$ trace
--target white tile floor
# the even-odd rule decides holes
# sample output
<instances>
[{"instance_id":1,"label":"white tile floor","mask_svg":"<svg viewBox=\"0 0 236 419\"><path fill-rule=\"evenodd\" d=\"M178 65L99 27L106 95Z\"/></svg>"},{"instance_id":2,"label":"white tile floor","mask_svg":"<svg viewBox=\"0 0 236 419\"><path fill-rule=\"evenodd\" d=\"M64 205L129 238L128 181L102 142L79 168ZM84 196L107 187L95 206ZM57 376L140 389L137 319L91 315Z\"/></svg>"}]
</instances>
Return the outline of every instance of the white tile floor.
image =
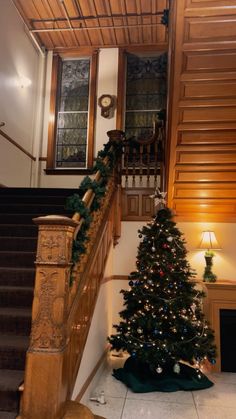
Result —
<instances>
[{"instance_id":1,"label":"white tile floor","mask_svg":"<svg viewBox=\"0 0 236 419\"><path fill-rule=\"evenodd\" d=\"M111 358L96 387L96 394L100 394L101 389L105 392L106 405L102 405L88 400L85 404L95 413L107 419L236 419L236 373L217 373L207 374L208 378L216 384L209 389L190 392L181 391L170 393L155 392L149 393L134 393L126 388L126 386L112 376L112 372L113 368L119 368L125 360L115 358Z\"/></svg>"}]
</instances>

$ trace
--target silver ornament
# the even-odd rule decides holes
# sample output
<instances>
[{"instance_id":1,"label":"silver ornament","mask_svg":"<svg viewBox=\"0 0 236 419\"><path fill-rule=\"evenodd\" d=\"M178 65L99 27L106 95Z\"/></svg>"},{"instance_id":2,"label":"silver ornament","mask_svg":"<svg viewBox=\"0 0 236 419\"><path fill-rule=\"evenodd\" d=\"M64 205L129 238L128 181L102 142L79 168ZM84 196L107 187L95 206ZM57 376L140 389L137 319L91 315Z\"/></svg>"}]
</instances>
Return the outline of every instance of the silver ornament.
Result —
<instances>
[{"instance_id":1,"label":"silver ornament","mask_svg":"<svg viewBox=\"0 0 236 419\"><path fill-rule=\"evenodd\" d=\"M167 237L167 241L170 242L174 241L173 240L173 238L174 237L171 236Z\"/></svg>"},{"instance_id":2,"label":"silver ornament","mask_svg":"<svg viewBox=\"0 0 236 419\"><path fill-rule=\"evenodd\" d=\"M152 252L155 252L156 250L156 248L154 246L151 248Z\"/></svg>"},{"instance_id":3,"label":"silver ornament","mask_svg":"<svg viewBox=\"0 0 236 419\"><path fill-rule=\"evenodd\" d=\"M179 363L176 363L173 368L173 371L177 374L181 373L180 372L180 367Z\"/></svg>"},{"instance_id":4,"label":"silver ornament","mask_svg":"<svg viewBox=\"0 0 236 419\"><path fill-rule=\"evenodd\" d=\"M156 372L159 374L162 373L163 369L159 366L156 368Z\"/></svg>"}]
</instances>

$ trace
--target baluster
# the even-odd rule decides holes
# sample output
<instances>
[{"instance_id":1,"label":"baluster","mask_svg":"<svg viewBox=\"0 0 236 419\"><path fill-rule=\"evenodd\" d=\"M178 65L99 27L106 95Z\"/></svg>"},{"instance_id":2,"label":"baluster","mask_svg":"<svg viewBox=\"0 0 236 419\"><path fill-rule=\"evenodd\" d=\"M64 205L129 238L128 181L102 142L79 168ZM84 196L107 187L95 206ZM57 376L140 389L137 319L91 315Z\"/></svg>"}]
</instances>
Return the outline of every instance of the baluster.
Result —
<instances>
[{"instance_id":1,"label":"baluster","mask_svg":"<svg viewBox=\"0 0 236 419\"><path fill-rule=\"evenodd\" d=\"M147 151L147 187L151 186L150 185L150 158L151 150L151 146L152 145L148 144L146 149Z\"/></svg>"},{"instance_id":2,"label":"baluster","mask_svg":"<svg viewBox=\"0 0 236 419\"><path fill-rule=\"evenodd\" d=\"M125 145L124 154L124 159L125 175L125 186L127 189L128 185L128 181L129 165L129 158L130 148L128 144Z\"/></svg>"},{"instance_id":3,"label":"baluster","mask_svg":"<svg viewBox=\"0 0 236 419\"><path fill-rule=\"evenodd\" d=\"M141 187L142 185L143 169L143 145L140 145L139 150L139 181Z\"/></svg>"},{"instance_id":4,"label":"baluster","mask_svg":"<svg viewBox=\"0 0 236 419\"><path fill-rule=\"evenodd\" d=\"M154 186L156 189L157 185L157 181L158 165L158 142L155 142L154 145Z\"/></svg>"},{"instance_id":5,"label":"baluster","mask_svg":"<svg viewBox=\"0 0 236 419\"><path fill-rule=\"evenodd\" d=\"M132 161L133 165L132 163L132 187L135 187L135 183L136 167L136 148L133 148L132 151L133 152Z\"/></svg>"}]
</instances>

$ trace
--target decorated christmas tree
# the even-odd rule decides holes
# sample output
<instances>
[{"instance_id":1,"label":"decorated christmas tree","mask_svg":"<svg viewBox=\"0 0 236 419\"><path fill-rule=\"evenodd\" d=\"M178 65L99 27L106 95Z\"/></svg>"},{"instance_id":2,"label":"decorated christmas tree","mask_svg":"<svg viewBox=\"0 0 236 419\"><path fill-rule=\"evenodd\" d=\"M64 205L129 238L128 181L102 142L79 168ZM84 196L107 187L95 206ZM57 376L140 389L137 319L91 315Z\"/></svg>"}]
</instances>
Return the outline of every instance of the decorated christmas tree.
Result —
<instances>
[{"instance_id":1,"label":"decorated christmas tree","mask_svg":"<svg viewBox=\"0 0 236 419\"><path fill-rule=\"evenodd\" d=\"M126 363L123 369L115 370L114 375L132 388L131 380L135 379L134 391L151 391L156 389L166 391L173 391L181 388L187 390L197 388L205 388L213 385L201 371L201 366L207 359L211 364L215 363L216 350L214 344L214 335L205 318L202 309L202 303L203 293L196 289L193 279L194 274L186 258L187 251L184 238L172 218L172 211L165 206L165 194L158 191L154 196L159 205L155 218L139 231L140 245L139 243L136 265L138 269L129 275L129 290L122 290L124 301L124 309L120 314L122 320L119 324L114 326L117 332L109 337L112 349L127 351L131 356ZM177 377L182 384L175 385ZM148 385L144 389L143 383ZM166 382L167 375L170 379Z\"/></svg>"}]
</instances>

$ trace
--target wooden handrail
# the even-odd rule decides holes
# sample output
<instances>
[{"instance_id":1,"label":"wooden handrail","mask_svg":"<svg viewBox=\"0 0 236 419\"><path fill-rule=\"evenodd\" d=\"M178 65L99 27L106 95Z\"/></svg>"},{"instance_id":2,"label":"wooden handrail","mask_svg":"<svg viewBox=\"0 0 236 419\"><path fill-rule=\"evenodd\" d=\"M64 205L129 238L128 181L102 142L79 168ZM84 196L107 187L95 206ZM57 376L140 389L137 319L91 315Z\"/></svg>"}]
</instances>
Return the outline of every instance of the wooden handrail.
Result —
<instances>
[{"instance_id":1,"label":"wooden handrail","mask_svg":"<svg viewBox=\"0 0 236 419\"><path fill-rule=\"evenodd\" d=\"M0 135L1 135L12 144L17 148L20 150L31 159L31 160L36 161L36 158L31 154L15 141L7 134L3 131L0 128ZM0 122L0 127L5 126L5 124L3 121L1 124Z\"/></svg>"}]
</instances>

